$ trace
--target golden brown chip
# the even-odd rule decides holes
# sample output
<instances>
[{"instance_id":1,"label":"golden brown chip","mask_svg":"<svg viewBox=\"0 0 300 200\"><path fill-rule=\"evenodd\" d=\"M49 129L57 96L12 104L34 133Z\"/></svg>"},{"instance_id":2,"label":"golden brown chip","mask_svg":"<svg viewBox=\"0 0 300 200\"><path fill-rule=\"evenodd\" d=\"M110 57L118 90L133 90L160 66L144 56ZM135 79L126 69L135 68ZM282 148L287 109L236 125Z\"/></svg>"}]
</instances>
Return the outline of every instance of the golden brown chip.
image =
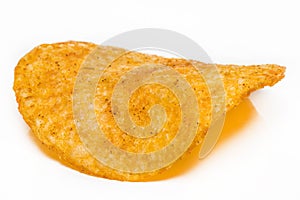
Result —
<instances>
[{"instance_id":1,"label":"golden brown chip","mask_svg":"<svg viewBox=\"0 0 300 200\"><path fill-rule=\"evenodd\" d=\"M111 168L98 161L90 152L80 139L74 120L73 103L74 86L81 66L89 54L98 47L91 43L70 41L62 43L50 44L44 44L35 48L21 59L15 69L15 75L14 88L20 112L34 134L47 148L56 153L61 160L69 164L75 169L84 173L111 179L131 181L141 181L162 172L170 167L172 163L161 169L139 173L128 172ZM158 84L147 84L140 87L132 93L128 105L129 114L133 122L139 126L146 126L152 123L148 112L152 106L159 104L163 106L167 117L162 129L149 138L138 138L128 134L118 127L114 118L116 114L111 104L114 87L126 73L138 66L155 64L167 66L178 72L188 81L196 96L196 101L199 107L199 124L196 136L186 153L201 143L212 121L212 105L221 109L221 105L210 104L215 95L215 90L209 87L214 87L214 76L209 80L204 79L192 65L197 65L209 78L211 66L200 62L181 59L166 58L134 52L130 52L117 59L105 69L96 88L95 99L95 113L99 126L109 141L122 150L134 153L150 153L161 149L173 141L176 136L182 113L177 96L168 88ZM225 107L226 111L235 107L252 92L265 86L272 86L284 77L285 68L277 65L265 65L239 66L235 65L216 65L223 82L226 96ZM119 48L99 46L99 48L109 54L118 51L125 51ZM215 113L216 118L223 113ZM211 81L211 85L207 82Z\"/></svg>"}]
</instances>

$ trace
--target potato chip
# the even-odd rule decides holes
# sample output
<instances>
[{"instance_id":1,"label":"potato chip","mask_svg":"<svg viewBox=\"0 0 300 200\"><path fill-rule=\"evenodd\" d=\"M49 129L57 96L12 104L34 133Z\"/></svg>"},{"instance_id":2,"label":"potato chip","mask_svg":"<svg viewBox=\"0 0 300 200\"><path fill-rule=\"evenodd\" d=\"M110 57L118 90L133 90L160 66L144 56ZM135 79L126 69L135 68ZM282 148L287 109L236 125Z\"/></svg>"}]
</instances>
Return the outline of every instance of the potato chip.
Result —
<instances>
[{"instance_id":1,"label":"potato chip","mask_svg":"<svg viewBox=\"0 0 300 200\"><path fill-rule=\"evenodd\" d=\"M127 181L142 181L164 171L180 158L185 156L195 147L201 144L211 124L222 115L222 105L226 111L235 107L252 92L265 86L272 86L284 77L285 68L274 64L244 66L230 65L216 65L218 72L223 84L225 97L225 102L219 101L214 102L219 96L220 86L216 75L211 72L213 65L189 60L174 58L166 58L134 52L127 52L122 48L99 46L91 43L70 41L62 43L44 44L35 48L21 59L15 69L15 75L14 88L20 112L36 137L49 149L58 155L59 159L81 172L92 175L106 178ZM101 62L112 61L99 73L99 69L95 67ZM94 50L99 50L94 58L89 57ZM102 144L97 142L100 136L105 139ZM122 54L116 59L112 56ZM196 68L202 69L200 75ZM189 134L195 131L195 135Z\"/></svg>"}]
</instances>

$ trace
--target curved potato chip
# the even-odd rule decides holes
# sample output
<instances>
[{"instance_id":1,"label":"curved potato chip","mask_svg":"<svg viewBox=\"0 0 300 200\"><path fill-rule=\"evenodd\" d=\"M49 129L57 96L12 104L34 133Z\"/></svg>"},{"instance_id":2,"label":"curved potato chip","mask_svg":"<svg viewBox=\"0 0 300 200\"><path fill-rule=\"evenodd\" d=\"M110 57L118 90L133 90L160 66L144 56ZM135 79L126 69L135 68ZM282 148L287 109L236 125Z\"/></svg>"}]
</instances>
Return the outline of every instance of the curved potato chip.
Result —
<instances>
[{"instance_id":1,"label":"curved potato chip","mask_svg":"<svg viewBox=\"0 0 300 200\"><path fill-rule=\"evenodd\" d=\"M181 101L171 88L152 82L136 88L126 96L113 92L117 84L124 93L122 86L122 77L137 66L148 66L148 70L153 66L163 65L182 75L196 95L193 104L197 103L199 110L192 110L198 120L197 132L187 150L180 156L184 156L197 145L201 144L208 130L211 123L223 114L217 112L212 120L212 105L221 108L221 104L211 105L212 100L219 85L215 84L216 90L208 88L207 81L213 86L217 77L212 77L208 80L204 80L195 69L193 64L200 68L204 74L210 75L210 65L196 61L190 61L182 59L166 58L134 52L130 52L113 61L104 71L95 89L94 103L95 117L104 135L114 146L127 152L136 153L149 153L157 151L172 143L179 129L179 124L184 117ZM170 160L167 165L149 170L135 172L110 167L96 159L85 145L79 135L73 108L74 88L80 67L91 52L96 49L97 45L91 43L70 41L70 42L40 45L27 54L20 60L15 69L15 75L14 88L20 112L34 134L45 146L58 155L61 160L68 163L75 169L84 173L111 179L131 181L140 181L162 172L170 167L176 160ZM228 111L236 106L253 91L268 86L272 86L284 77L285 68L274 64L266 65L239 66L235 65L216 65L221 76L226 94L225 110ZM133 133L121 119L131 119L137 127L151 127L146 130L155 130L144 137L139 135L139 131ZM105 55L125 51L119 48L100 46ZM117 115L122 115L128 109L128 118L116 118ZM90 101L87 96L79 96L80 102ZM124 99L128 101L128 105L120 104ZM154 116L162 116L155 121ZM162 107L155 107L158 103ZM134 73L130 79L134 79Z\"/></svg>"}]
</instances>

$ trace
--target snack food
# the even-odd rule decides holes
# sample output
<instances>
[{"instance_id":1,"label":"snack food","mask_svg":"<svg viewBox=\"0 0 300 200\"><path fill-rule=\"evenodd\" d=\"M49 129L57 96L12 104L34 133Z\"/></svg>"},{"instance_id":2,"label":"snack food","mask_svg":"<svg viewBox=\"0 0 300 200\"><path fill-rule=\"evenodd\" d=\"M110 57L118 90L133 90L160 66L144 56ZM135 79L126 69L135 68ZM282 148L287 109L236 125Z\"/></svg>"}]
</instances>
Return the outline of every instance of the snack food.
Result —
<instances>
[{"instance_id":1,"label":"snack food","mask_svg":"<svg viewBox=\"0 0 300 200\"><path fill-rule=\"evenodd\" d=\"M45 146L58 155L60 159L69 164L75 169L84 173L111 179L131 181L140 181L162 172L170 167L172 163L166 167L158 170L141 173L135 173L122 171L111 168L98 161L87 149L80 138L74 121L73 104L74 86L81 66L87 56L98 46L91 43L70 41L62 43L50 44L44 44L35 48L21 59L15 69L14 89L21 114L33 133ZM102 85L97 87L95 98L95 111L99 125L109 140L115 145L123 150L136 153L141 152L152 152L162 148L172 141L176 134L180 114L179 103L172 91L159 85L148 85L142 86L132 94L129 104L129 113L135 123L141 126L145 126L151 122L147 111L155 104L161 104L165 108L168 119L165 124L164 129L154 136L146 139L142 138L135 138L125 133L117 127L111 107L112 90L124 74L138 65L147 64L159 64L168 66L179 72L190 84L196 94L200 111L199 120L200 124L195 138L186 154L197 145L201 143L207 131L212 120L211 115L211 99L214 93L209 90L204 79L196 73L191 63L198 65L204 70L208 70L210 65L195 61L189 61L182 59L168 58L131 52L114 61L107 69L99 81ZM266 86L272 86L284 77L285 68L280 66L271 64L267 65L240 66L234 65L216 65L223 80L226 97L225 106L226 112L236 106L253 91ZM116 51L123 51L119 48L109 47L99 47L108 54Z\"/></svg>"}]
</instances>

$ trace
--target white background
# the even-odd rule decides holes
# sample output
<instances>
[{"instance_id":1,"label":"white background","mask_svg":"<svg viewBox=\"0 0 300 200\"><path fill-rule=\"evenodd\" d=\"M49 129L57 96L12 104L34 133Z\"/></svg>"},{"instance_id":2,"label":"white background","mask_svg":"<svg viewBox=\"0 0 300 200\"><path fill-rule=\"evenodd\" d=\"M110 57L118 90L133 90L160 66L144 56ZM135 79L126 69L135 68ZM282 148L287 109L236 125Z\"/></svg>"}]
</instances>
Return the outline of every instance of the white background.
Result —
<instances>
[{"instance_id":1,"label":"white background","mask_svg":"<svg viewBox=\"0 0 300 200\"><path fill-rule=\"evenodd\" d=\"M171 1L102 1L51 1L47 2L37 1L11 1L0 2L0 121L1 125L0 138L0 199L108 199L153 199L165 197L200 199L300 199L300 133L299 129L300 73L300 27L300 8L297 1L264 1L260 0L244 1ZM215 63L255 64L264 63L274 63L287 66L286 78L273 88L266 88L251 95L250 99L227 115L231 122L226 121L224 135L211 155L204 160L194 163L182 173L164 180L142 183L119 182L88 176L68 168L48 156L40 149L18 111L12 87L14 67L20 58L38 44L72 40L79 40L100 43L113 36L137 28L161 28L173 30L188 36L204 48Z\"/></svg>"}]
</instances>

